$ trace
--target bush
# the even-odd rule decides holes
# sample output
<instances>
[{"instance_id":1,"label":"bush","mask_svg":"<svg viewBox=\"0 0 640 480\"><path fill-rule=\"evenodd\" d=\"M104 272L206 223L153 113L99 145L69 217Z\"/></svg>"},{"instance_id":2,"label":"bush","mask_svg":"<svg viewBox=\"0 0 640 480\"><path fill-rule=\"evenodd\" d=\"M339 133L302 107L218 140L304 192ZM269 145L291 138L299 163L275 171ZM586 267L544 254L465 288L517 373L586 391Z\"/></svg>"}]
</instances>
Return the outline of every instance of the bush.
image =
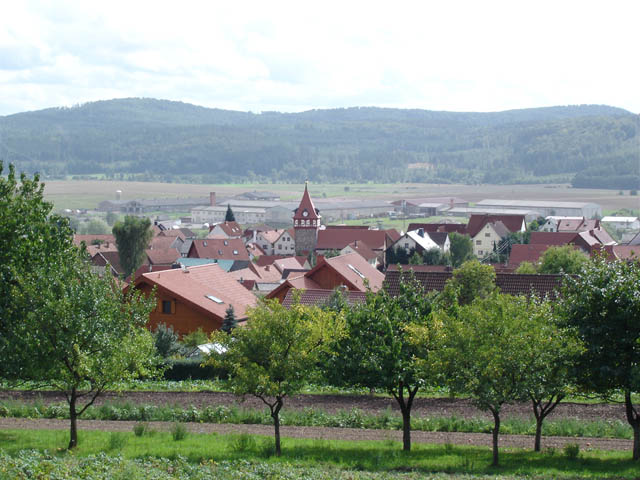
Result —
<instances>
[{"instance_id":1,"label":"bush","mask_svg":"<svg viewBox=\"0 0 640 480\"><path fill-rule=\"evenodd\" d=\"M139 422L134 425L133 430L134 434L138 437L140 437L149 432L149 424L145 422Z\"/></svg>"},{"instance_id":2,"label":"bush","mask_svg":"<svg viewBox=\"0 0 640 480\"><path fill-rule=\"evenodd\" d=\"M178 360L169 360L165 362L166 369L164 372L164 380L182 381L191 379L198 380L221 378L225 378L229 375L225 369L215 368L209 365L202 366L203 359L182 359Z\"/></svg>"},{"instance_id":3,"label":"bush","mask_svg":"<svg viewBox=\"0 0 640 480\"><path fill-rule=\"evenodd\" d=\"M564 446L563 451L564 455L569 459L575 459L579 456L580 448L579 444L575 443L569 443Z\"/></svg>"},{"instance_id":4,"label":"bush","mask_svg":"<svg viewBox=\"0 0 640 480\"><path fill-rule=\"evenodd\" d=\"M128 440L126 434L122 432L111 432L109 436L108 446L108 450L121 450L126 444Z\"/></svg>"},{"instance_id":5,"label":"bush","mask_svg":"<svg viewBox=\"0 0 640 480\"><path fill-rule=\"evenodd\" d=\"M256 448L256 442L254 438L250 435L246 433L244 433L237 435L232 435L229 440L229 446L230 450L236 453L244 453L250 451L254 451Z\"/></svg>"},{"instance_id":6,"label":"bush","mask_svg":"<svg viewBox=\"0 0 640 480\"><path fill-rule=\"evenodd\" d=\"M180 441L186 438L187 434L187 430L185 425L181 423L176 422L173 426L171 430L171 433L174 441Z\"/></svg>"}]
</instances>

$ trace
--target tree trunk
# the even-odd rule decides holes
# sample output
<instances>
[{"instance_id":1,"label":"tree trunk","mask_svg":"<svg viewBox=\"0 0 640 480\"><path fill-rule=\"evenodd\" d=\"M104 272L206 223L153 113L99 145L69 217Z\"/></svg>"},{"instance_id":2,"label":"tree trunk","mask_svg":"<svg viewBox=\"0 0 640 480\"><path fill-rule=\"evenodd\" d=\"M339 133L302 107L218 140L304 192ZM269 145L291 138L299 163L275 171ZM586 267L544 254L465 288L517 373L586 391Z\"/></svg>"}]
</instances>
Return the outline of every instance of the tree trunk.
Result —
<instances>
[{"instance_id":1,"label":"tree trunk","mask_svg":"<svg viewBox=\"0 0 640 480\"><path fill-rule=\"evenodd\" d=\"M411 414L410 410L406 409L402 412L403 424L403 451L411 451Z\"/></svg>"},{"instance_id":2,"label":"tree trunk","mask_svg":"<svg viewBox=\"0 0 640 480\"><path fill-rule=\"evenodd\" d=\"M640 460L640 414L637 413L633 405L631 397L631 391L627 390L625 393L625 408L626 412L627 420L633 429L633 451L632 458L636 461Z\"/></svg>"},{"instance_id":3,"label":"tree trunk","mask_svg":"<svg viewBox=\"0 0 640 480\"><path fill-rule=\"evenodd\" d=\"M536 419L536 428L534 446L534 451L538 453L541 449L541 431L542 429L543 419L541 415L540 417Z\"/></svg>"},{"instance_id":4,"label":"tree trunk","mask_svg":"<svg viewBox=\"0 0 640 480\"><path fill-rule=\"evenodd\" d=\"M276 404L271 410L271 415L273 419L274 423L275 449L275 454L277 457L281 457L281 447L280 430L279 413L282 407L283 403L282 398L277 398Z\"/></svg>"},{"instance_id":5,"label":"tree trunk","mask_svg":"<svg viewBox=\"0 0 640 480\"><path fill-rule=\"evenodd\" d=\"M71 394L68 398L69 402L70 420L70 439L68 449L70 450L76 447L78 443L77 432L77 417L76 404L77 400L76 389L72 388Z\"/></svg>"},{"instance_id":6,"label":"tree trunk","mask_svg":"<svg viewBox=\"0 0 640 480\"><path fill-rule=\"evenodd\" d=\"M411 451L411 410L413 401L419 387L417 386L412 389L408 386L406 386L408 393L408 397L405 401L404 392L405 385L402 381L398 383L398 390L391 392L398 403L403 417L403 451Z\"/></svg>"},{"instance_id":7,"label":"tree trunk","mask_svg":"<svg viewBox=\"0 0 640 480\"><path fill-rule=\"evenodd\" d=\"M498 410L491 410L494 418L494 426L492 438L493 455L493 459L492 466L499 466L499 457L498 444L500 425L500 418Z\"/></svg>"}]
</instances>

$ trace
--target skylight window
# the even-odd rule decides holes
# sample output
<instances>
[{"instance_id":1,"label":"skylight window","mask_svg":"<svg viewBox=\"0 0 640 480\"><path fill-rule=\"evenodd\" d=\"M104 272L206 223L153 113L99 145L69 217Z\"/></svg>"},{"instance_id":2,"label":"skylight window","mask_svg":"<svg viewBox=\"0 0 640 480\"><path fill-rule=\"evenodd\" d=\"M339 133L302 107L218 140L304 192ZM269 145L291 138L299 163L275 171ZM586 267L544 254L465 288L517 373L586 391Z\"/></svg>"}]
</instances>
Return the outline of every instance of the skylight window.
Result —
<instances>
[{"instance_id":1,"label":"skylight window","mask_svg":"<svg viewBox=\"0 0 640 480\"><path fill-rule=\"evenodd\" d=\"M364 273L363 275L357 268L350 264L348 264L348 267L363 279L365 279Z\"/></svg>"},{"instance_id":2,"label":"skylight window","mask_svg":"<svg viewBox=\"0 0 640 480\"><path fill-rule=\"evenodd\" d=\"M217 297L213 295L205 295L205 297L209 299L218 304L220 304L224 303L222 300Z\"/></svg>"}]
</instances>

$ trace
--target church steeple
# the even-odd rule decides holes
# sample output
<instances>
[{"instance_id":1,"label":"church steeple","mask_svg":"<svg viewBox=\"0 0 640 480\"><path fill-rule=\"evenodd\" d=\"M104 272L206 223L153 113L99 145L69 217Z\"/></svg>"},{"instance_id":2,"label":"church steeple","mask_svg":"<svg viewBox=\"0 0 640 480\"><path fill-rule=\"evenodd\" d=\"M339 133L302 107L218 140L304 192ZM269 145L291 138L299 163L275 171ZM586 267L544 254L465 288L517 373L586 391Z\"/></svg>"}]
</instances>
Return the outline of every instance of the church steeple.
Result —
<instances>
[{"instance_id":1,"label":"church steeple","mask_svg":"<svg viewBox=\"0 0 640 480\"><path fill-rule=\"evenodd\" d=\"M305 189L299 205L294 211L293 220L293 225L295 233L295 247L296 255L308 255L314 251L317 243L317 239L321 216L319 214L319 210L315 208L308 191L308 182L305 182Z\"/></svg>"},{"instance_id":2,"label":"church steeple","mask_svg":"<svg viewBox=\"0 0 640 480\"><path fill-rule=\"evenodd\" d=\"M294 222L294 228L299 226L302 227L319 227L320 223L320 219L319 210L315 208L308 191L308 180L305 183L305 189L298 208L294 210L294 214L293 218Z\"/></svg>"}]
</instances>

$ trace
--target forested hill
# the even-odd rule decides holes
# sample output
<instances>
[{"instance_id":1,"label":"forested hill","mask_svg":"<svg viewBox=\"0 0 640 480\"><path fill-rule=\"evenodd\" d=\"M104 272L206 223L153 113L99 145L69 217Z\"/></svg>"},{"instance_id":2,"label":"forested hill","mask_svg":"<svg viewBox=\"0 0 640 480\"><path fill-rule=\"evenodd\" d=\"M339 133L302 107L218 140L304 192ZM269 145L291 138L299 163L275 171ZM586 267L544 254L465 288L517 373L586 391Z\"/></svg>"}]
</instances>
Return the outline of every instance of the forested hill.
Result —
<instances>
[{"instance_id":1,"label":"forested hill","mask_svg":"<svg viewBox=\"0 0 640 480\"><path fill-rule=\"evenodd\" d=\"M16 164L19 170L30 172L38 171L47 176L101 174L116 177L177 181L225 182L249 180L301 181L307 178L313 181L413 181L479 183L517 183L572 181L574 186L625 189L637 188L640 184L640 117L619 108L591 105L539 108L490 113L466 113L380 108L359 108L316 110L299 113L264 112L260 114L205 108L184 103L150 99L122 99L89 103L74 108L55 108L0 117L0 159Z\"/></svg>"}]
</instances>

